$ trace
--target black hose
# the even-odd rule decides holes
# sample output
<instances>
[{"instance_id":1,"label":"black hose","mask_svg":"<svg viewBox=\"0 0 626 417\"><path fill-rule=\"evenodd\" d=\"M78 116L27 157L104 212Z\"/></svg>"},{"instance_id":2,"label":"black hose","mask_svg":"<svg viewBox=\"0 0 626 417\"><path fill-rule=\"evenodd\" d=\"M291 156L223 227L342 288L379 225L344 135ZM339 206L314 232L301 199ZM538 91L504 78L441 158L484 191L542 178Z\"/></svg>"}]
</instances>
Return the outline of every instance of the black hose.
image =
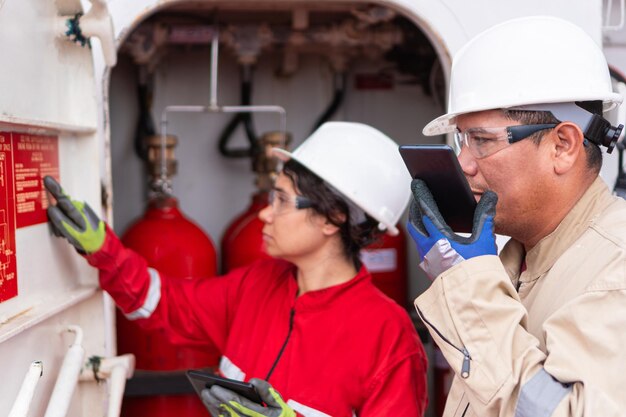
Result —
<instances>
[{"instance_id":1,"label":"black hose","mask_svg":"<svg viewBox=\"0 0 626 417\"><path fill-rule=\"evenodd\" d=\"M313 132L332 117L336 112L343 102L345 95L346 73L336 73L334 77L334 85L335 91L332 99L330 103L324 111L318 118L314 124L311 132Z\"/></svg>"},{"instance_id":2,"label":"black hose","mask_svg":"<svg viewBox=\"0 0 626 417\"><path fill-rule=\"evenodd\" d=\"M623 140L616 144L616 147L618 151L618 176L621 177L626 177L623 167L623 155L625 147L624 142Z\"/></svg>"},{"instance_id":3,"label":"black hose","mask_svg":"<svg viewBox=\"0 0 626 417\"><path fill-rule=\"evenodd\" d=\"M137 89L137 93L139 112L138 120L134 140L134 150L136 155L143 161L147 161L148 148L145 138L156 134L155 125L151 113L153 93L153 89L151 81L140 81Z\"/></svg>"},{"instance_id":4,"label":"black hose","mask_svg":"<svg viewBox=\"0 0 626 417\"><path fill-rule=\"evenodd\" d=\"M623 153L625 148L624 139L621 139L616 145L618 152L618 173L620 178L624 178L626 176L624 172L623 165ZM609 72L611 77L619 82L626 84L626 78L620 71L613 67L609 66Z\"/></svg>"},{"instance_id":5,"label":"black hose","mask_svg":"<svg viewBox=\"0 0 626 417\"><path fill-rule=\"evenodd\" d=\"M624 146L623 141L618 142L616 146L618 150L618 175L613 190L614 194L625 199L626 199L626 175L623 168L623 160Z\"/></svg>"},{"instance_id":6,"label":"black hose","mask_svg":"<svg viewBox=\"0 0 626 417\"><path fill-rule=\"evenodd\" d=\"M218 147L219 151L223 156L231 158L237 158L250 157L256 154L259 148L257 137L253 123L252 113L236 113L224 128L220 134L218 142ZM250 105L252 94L252 68L248 65L241 66L241 80L240 99L241 105ZM249 143L249 147L245 148L229 148L228 143L232 135L240 123L243 123L247 139Z\"/></svg>"},{"instance_id":7,"label":"black hose","mask_svg":"<svg viewBox=\"0 0 626 417\"><path fill-rule=\"evenodd\" d=\"M252 102L252 67L248 65L242 66L242 75L241 100L243 105L250 105ZM242 113L246 135L250 144L251 149L254 149L257 145L258 138L253 125L252 113Z\"/></svg>"}]
</instances>

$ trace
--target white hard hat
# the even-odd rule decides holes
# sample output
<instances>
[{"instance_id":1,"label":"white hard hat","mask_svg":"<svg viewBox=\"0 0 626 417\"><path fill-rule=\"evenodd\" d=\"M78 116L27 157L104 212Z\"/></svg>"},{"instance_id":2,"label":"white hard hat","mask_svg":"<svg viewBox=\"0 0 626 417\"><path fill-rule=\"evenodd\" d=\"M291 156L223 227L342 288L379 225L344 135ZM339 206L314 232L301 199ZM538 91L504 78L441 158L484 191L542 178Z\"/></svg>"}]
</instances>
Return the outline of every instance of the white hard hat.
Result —
<instances>
[{"instance_id":1,"label":"white hard hat","mask_svg":"<svg viewBox=\"0 0 626 417\"><path fill-rule=\"evenodd\" d=\"M395 226L409 202L411 178L398 151L398 146L393 140L374 128L364 124L349 122L327 122L321 126L296 149L291 153L279 148L273 148L274 154L284 161L292 158L317 175L347 199L379 222L379 228L394 236L399 232Z\"/></svg>"},{"instance_id":2,"label":"white hard hat","mask_svg":"<svg viewBox=\"0 0 626 417\"><path fill-rule=\"evenodd\" d=\"M510 20L497 25L477 35L458 51L452 62L448 107L448 112L427 124L422 133L428 136L452 132L456 127L456 116L477 111L507 108L535 104L602 100L605 112L623 101L620 94L613 92L607 62L600 47L579 27L563 19L546 16L534 16Z\"/></svg>"}]
</instances>

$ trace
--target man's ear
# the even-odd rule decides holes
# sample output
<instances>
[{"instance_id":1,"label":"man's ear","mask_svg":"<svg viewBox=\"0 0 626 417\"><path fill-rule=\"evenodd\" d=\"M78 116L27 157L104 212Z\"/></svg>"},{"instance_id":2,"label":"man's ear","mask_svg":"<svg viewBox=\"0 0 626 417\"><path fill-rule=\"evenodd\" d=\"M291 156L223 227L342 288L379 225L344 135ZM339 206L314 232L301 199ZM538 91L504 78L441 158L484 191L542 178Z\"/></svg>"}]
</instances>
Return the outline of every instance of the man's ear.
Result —
<instances>
[{"instance_id":1,"label":"man's ear","mask_svg":"<svg viewBox=\"0 0 626 417\"><path fill-rule=\"evenodd\" d=\"M551 144L552 148L552 156L555 173L559 175L563 175L571 170L581 158L586 158L586 152L584 148L584 135L580 128L575 124L570 122L564 122L556 126L554 130L554 135L550 135L552 140Z\"/></svg>"}]
</instances>

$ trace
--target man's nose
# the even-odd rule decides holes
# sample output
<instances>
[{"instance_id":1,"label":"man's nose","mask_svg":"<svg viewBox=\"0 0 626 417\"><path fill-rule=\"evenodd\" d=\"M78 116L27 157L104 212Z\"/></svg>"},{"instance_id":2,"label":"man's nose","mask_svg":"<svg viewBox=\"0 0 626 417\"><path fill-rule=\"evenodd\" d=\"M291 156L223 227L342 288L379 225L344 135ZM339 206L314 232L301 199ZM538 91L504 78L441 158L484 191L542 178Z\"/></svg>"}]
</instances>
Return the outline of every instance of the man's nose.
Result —
<instances>
[{"instance_id":1,"label":"man's nose","mask_svg":"<svg viewBox=\"0 0 626 417\"><path fill-rule=\"evenodd\" d=\"M471 154L466 146L462 146L461 151L458 156L458 160L463 172L467 176L473 176L477 174L477 169L478 167L475 158Z\"/></svg>"}]
</instances>

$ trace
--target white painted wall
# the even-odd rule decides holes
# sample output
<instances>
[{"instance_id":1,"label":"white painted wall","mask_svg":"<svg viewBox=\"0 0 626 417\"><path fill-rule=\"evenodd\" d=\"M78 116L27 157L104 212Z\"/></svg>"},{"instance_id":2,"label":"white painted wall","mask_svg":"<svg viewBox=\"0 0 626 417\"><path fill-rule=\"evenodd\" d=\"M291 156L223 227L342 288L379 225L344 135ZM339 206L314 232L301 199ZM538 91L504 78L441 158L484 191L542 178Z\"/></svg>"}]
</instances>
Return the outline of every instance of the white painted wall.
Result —
<instances>
[{"instance_id":1,"label":"white painted wall","mask_svg":"<svg viewBox=\"0 0 626 417\"><path fill-rule=\"evenodd\" d=\"M608 30L604 32L603 43L605 54L610 65L623 74L626 74L626 28L623 27L616 30ZM605 155L601 174L610 187L614 186L618 171L618 159L617 151L610 155ZM611 10L611 22L615 24L619 23L621 8L623 2L614 2L613 7ZM622 120L616 120L617 123L621 123L626 125L626 119ZM611 115L617 118L617 111ZM622 106L626 106L625 102Z\"/></svg>"},{"instance_id":2,"label":"white painted wall","mask_svg":"<svg viewBox=\"0 0 626 417\"><path fill-rule=\"evenodd\" d=\"M66 191L87 201L100 212L100 181L99 164L101 147L96 136L96 110L94 69L90 50L75 45L60 36L59 16L77 13L81 8L78 0L24 1L0 1L0 51L2 55L0 70L0 131L17 131L58 136L60 175ZM30 363L35 360L43 361L43 373L34 395L30 415L39 416L44 414L64 356L73 338L62 330L68 325L80 325L84 331L84 346L88 355L106 355L105 334L107 329L102 292L98 289L96 272L64 241L53 236L47 224L42 223L15 230L18 296L0 303L0 368L3 372L0 387L0 415L8 415ZM107 386L89 383L78 385L68 416L103 414ZM0 206L7 208L7 198L0 200Z\"/></svg>"}]
</instances>

